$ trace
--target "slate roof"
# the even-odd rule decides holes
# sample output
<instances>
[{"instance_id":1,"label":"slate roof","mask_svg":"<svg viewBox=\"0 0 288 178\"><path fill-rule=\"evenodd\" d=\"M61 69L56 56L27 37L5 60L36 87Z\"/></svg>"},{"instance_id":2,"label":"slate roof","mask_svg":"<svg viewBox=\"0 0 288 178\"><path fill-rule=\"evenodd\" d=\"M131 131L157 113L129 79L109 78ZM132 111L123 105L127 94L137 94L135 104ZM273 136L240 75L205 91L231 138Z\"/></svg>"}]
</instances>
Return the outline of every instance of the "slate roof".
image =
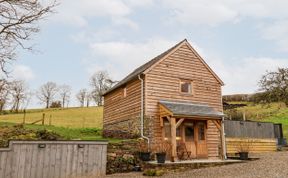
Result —
<instances>
[{"instance_id":1,"label":"slate roof","mask_svg":"<svg viewBox=\"0 0 288 178\"><path fill-rule=\"evenodd\" d=\"M207 105L192 103L188 103L169 101L160 101L161 106L162 105L171 112L173 113L173 116L199 116L214 117L218 117L218 118L223 116L225 115L221 112L216 111L215 109Z\"/></svg>"},{"instance_id":2,"label":"slate roof","mask_svg":"<svg viewBox=\"0 0 288 178\"><path fill-rule=\"evenodd\" d=\"M154 58L141 66L136 69L115 85L109 90L102 95L105 95L118 88L124 85L128 82L138 77L138 75L143 73L143 72L149 68L154 64L164 57L166 55L172 51L176 48L182 43L185 41L188 41L185 39L183 40L171 48L159 55Z\"/></svg>"}]
</instances>

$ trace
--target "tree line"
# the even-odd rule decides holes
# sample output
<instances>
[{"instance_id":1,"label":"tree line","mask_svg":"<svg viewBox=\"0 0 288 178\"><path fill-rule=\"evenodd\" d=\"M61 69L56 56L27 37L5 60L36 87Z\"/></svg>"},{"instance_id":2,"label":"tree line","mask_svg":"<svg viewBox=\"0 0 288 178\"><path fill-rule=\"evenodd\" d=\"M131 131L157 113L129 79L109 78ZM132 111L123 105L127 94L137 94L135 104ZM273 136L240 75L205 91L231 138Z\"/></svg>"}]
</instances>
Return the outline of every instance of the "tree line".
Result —
<instances>
[{"instance_id":1,"label":"tree line","mask_svg":"<svg viewBox=\"0 0 288 178\"><path fill-rule=\"evenodd\" d=\"M287 106L288 106L288 68L278 68L277 70L273 71L268 71L264 74L262 76L258 83L259 88L257 93L251 94L245 94L225 95L223 97L223 101L225 102L233 101L261 103L282 102Z\"/></svg>"},{"instance_id":2,"label":"tree line","mask_svg":"<svg viewBox=\"0 0 288 178\"><path fill-rule=\"evenodd\" d=\"M9 109L10 111L19 112L19 110L27 108L33 96L36 96L36 99L47 108L61 108L69 107L70 101L72 97L72 87L65 84L59 85L54 82L49 81L40 86L38 90L34 91L30 90L26 82L22 80L17 80L9 81L3 78L0 82L0 113L5 109ZM90 87L88 89L84 88L78 91L75 97L78 102L80 107L88 107L93 104L99 106L103 105L103 96L104 92L111 88L115 82L112 81L110 77L106 71L98 71L90 77L89 84Z\"/></svg>"}]
</instances>

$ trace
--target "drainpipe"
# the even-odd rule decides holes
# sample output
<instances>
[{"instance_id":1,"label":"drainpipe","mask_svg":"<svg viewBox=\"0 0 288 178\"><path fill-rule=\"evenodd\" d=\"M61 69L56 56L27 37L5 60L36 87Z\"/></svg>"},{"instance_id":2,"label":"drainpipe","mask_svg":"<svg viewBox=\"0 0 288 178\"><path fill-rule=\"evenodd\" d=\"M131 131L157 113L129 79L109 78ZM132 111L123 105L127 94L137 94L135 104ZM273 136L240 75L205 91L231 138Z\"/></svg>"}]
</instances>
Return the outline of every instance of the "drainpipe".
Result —
<instances>
[{"instance_id":1,"label":"drainpipe","mask_svg":"<svg viewBox=\"0 0 288 178\"><path fill-rule=\"evenodd\" d=\"M221 129L223 130L221 130L222 134L222 146L223 150L221 151L223 151L224 159L226 160L227 159L226 148L226 141L225 136L226 138L225 134L224 123L224 117L222 117L221 127L222 125Z\"/></svg>"},{"instance_id":2,"label":"drainpipe","mask_svg":"<svg viewBox=\"0 0 288 178\"><path fill-rule=\"evenodd\" d=\"M149 148L150 141L148 137L144 136L144 95L143 97L144 93L144 82L139 73L138 77L141 82L141 115L140 113L141 121L141 137L147 140L148 146L148 150Z\"/></svg>"}]
</instances>

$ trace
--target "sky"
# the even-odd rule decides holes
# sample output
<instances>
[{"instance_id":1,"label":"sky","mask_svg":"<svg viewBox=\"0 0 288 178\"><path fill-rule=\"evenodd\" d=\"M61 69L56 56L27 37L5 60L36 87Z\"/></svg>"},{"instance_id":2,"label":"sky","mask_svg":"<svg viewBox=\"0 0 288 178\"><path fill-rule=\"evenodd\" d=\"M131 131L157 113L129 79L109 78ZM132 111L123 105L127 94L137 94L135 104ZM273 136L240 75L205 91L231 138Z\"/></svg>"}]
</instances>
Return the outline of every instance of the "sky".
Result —
<instances>
[{"instance_id":1,"label":"sky","mask_svg":"<svg viewBox=\"0 0 288 178\"><path fill-rule=\"evenodd\" d=\"M60 5L55 9L56 13L48 16L40 25L41 31L34 38L32 42L36 48L35 52L20 51L17 60L13 65L12 78L26 80L30 88L36 90L44 83L52 81L60 85L65 84L72 86L73 90L72 99L76 92L82 88L89 88L89 77L98 70L106 70L114 80L120 80L140 65L146 62L186 38L190 43L224 82L223 94L252 93L258 90L257 83L264 72L288 66L288 0L282 0L169 0L59 0ZM39 104L36 99L31 105L36 108ZM73 98L72 105L77 105L76 101Z\"/></svg>"}]
</instances>

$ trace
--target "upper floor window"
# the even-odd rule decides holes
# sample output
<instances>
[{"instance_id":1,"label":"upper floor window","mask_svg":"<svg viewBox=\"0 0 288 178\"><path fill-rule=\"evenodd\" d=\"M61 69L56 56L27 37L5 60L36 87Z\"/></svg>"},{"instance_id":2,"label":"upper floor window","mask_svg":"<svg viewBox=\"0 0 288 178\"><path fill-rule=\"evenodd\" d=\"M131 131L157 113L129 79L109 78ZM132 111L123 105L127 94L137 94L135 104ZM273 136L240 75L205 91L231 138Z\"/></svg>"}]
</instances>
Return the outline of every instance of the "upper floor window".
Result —
<instances>
[{"instance_id":1,"label":"upper floor window","mask_svg":"<svg viewBox=\"0 0 288 178\"><path fill-rule=\"evenodd\" d=\"M192 81L186 80L181 80L180 83L180 91L181 93L192 94Z\"/></svg>"}]
</instances>

